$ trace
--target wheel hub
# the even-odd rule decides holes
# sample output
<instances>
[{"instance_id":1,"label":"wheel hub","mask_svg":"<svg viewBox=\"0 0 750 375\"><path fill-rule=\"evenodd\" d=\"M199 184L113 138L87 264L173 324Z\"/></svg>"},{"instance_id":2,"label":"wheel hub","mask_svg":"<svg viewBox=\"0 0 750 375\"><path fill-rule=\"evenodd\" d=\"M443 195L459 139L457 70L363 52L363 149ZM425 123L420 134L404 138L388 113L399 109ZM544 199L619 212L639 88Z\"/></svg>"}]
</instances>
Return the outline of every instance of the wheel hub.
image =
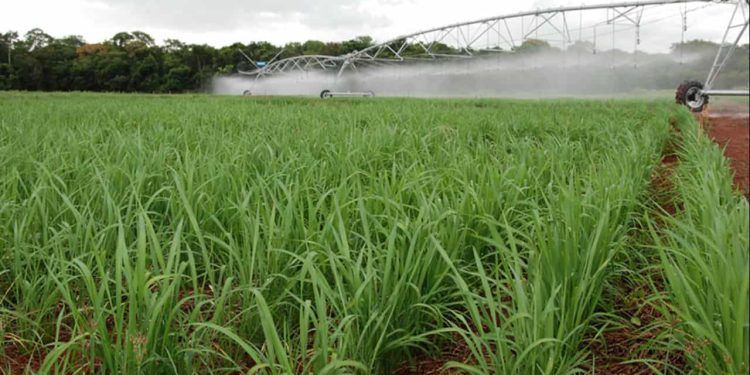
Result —
<instances>
[{"instance_id":1,"label":"wheel hub","mask_svg":"<svg viewBox=\"0 0 750 375\"><path fill-rule=\"evenodd\" d=\"M692 87L687 90L685 97L685 104L692 109L696 109L701 107L705 102L705 97L702 93L700 88L696 87Z\"/></svg>"}]
</instances>

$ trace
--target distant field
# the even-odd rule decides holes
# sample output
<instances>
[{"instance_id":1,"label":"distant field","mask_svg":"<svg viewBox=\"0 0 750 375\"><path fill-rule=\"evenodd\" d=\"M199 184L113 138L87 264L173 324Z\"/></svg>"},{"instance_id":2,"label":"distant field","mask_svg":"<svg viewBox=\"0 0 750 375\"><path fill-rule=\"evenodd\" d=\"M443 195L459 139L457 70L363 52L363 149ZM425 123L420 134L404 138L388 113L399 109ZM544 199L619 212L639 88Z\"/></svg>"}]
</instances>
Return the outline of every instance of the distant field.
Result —
<instances>
[{"instance_id":1,"label":"distant field","mask_svg":"<svg viewBox=\"0 0 750 375\"><path fill-rule=\"evenodd\" d=\"M121 374L212 373L419 373L442 368L456 372L518 374L611 373L624 366L675 372L746 373L750 348L748 202L732 189L731 175L719 148L705 138L688 112L665 99L524 101L488 100L246 98L248 97L0 93L0 338L0 373L90 371Z\"/></svg>"}]
</instances>

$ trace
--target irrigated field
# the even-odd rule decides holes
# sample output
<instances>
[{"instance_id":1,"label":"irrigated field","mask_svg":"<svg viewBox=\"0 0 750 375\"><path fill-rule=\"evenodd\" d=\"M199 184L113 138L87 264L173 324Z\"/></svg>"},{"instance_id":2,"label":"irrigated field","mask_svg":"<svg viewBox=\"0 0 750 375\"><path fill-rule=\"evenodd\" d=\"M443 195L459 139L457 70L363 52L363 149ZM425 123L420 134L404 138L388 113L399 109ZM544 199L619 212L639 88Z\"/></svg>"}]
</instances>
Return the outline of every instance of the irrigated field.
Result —
<instances>
[{"instance_id":1,"label":"irrigated field","mask_svg":"<svg viewBox=\"0 0 750 375\"><path fill-rule=\"evenodd\" d=\"M454 373L564 374L578 371L612 373L623 366L636 371L744 373L748 370L749 310L748 202L732 188L732 175L720 150L704 136L687 111L661 101L321 100L317 99L0 93L0 338L0 372L46 371L130 374L195 373L423 373L447 368Z\"/></svg>"}]
</instances>

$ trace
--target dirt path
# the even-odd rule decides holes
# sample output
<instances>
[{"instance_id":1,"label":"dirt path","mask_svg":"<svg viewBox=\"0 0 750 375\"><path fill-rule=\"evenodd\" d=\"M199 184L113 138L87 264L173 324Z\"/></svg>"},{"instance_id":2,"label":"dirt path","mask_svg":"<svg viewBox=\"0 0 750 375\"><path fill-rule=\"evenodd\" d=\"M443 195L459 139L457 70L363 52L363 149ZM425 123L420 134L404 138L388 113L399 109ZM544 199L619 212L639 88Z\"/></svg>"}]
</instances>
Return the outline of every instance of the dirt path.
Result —
<instances>
[{"instance_id":1,"label":"dirt path","mask_svg":"<svg viewBox=\"0 0 750 375\"><path fill-rule=\"evenodd\" d=\"M721 104L712 106L698 116L708 134L724 149L725 155L730 160L734 173L734 184L749 201L750 199L750 106L741 104Z\"/></svg>"}]
</instances>

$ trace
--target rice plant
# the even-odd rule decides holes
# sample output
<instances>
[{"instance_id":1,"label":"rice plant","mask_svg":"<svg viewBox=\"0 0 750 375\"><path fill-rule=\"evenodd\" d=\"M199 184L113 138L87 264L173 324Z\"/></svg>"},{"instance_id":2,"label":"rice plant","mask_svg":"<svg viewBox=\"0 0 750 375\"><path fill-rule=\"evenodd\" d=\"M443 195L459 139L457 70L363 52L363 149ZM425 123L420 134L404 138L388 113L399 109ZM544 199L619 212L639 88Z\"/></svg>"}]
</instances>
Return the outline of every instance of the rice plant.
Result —
<instances>
[{"instance_id":1,"label":"rice plant","mask_svg":"<svg viewBox=\"0 0 750 375\"><path fill-rule=\"evenodd\" d=\"M661 264L667 284L668 297L679 322L680 334L677 341L686 354L692 368L702 373L743 374L750 370L750 244L750 212L747 200L733 190L730 171L720 149L703 133L694 120L685 117L681 123L680 163L675 173L675 187L679 212L673 217L667 218L667 227L659 229L652 226L653 237L661 257Z\"/></svg>"},{"instance_id":2,"label":"rice plant","mask_svg":"<svg viewBox=\"0 0 750 375\"><path fill-rule=\"evenodd\" d=\"M667 102L617 101L535 101L387 99L324 101L300 98L234 98L230 97L2 93L0 99L0 332L6 339L0 349L34 359L27 372L176 373L389 373L421 357L436 356L459 341L470 351L464 361L446 361L446 367L471 372L556 374L582 372L588 358L584 338L590 332L615 255L627 249L626 236L634 230L633 219L669 132L668 120L677 110ZM684 268L665 247L665 273L670 263L683 272L700 272ZM0 359L3 371L15 365Z\"/></svg>"}]
</instances>

